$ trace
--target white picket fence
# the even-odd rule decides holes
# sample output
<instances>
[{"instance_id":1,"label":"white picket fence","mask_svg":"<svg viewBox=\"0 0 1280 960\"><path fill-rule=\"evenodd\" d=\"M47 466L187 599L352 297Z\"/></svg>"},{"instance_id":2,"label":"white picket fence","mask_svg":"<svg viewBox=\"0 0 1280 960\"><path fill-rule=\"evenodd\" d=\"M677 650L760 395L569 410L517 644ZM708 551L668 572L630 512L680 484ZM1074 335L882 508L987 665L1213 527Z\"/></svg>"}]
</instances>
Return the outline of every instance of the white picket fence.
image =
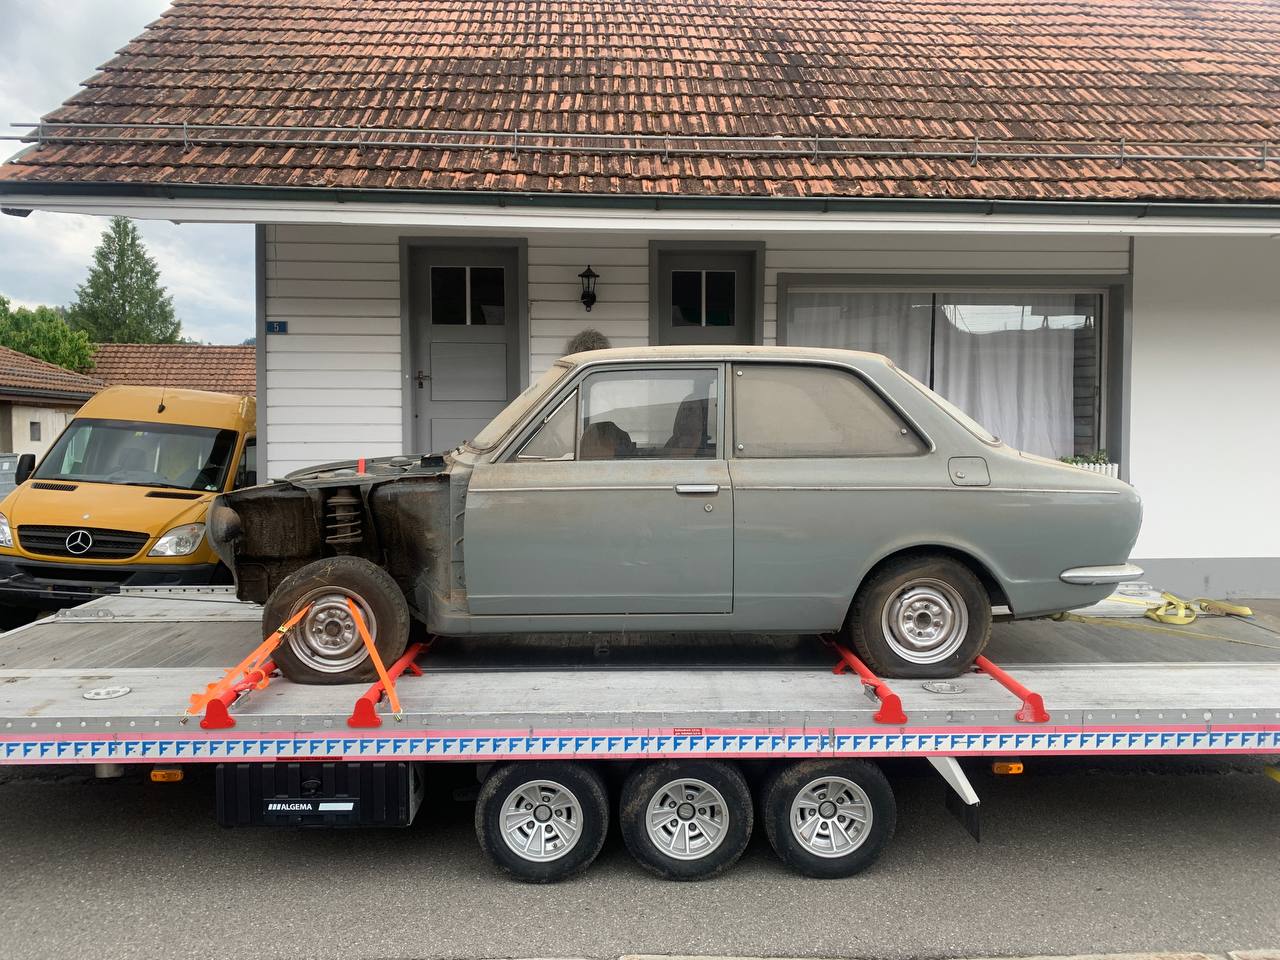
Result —
<instances>
[{"instance_id":1,"label":"white picket fence","mask_svg":"<svg viewBox=\"0 0 1280 960\"><path fill-rule=\"evenodd\" d=\"M1072 464L1079 468L1087 471L1102 474L1109 477L1118 478L1119 474L1119 465L1115 463L1102 463L1098 464Z\"/></svg>"}]
</instances>

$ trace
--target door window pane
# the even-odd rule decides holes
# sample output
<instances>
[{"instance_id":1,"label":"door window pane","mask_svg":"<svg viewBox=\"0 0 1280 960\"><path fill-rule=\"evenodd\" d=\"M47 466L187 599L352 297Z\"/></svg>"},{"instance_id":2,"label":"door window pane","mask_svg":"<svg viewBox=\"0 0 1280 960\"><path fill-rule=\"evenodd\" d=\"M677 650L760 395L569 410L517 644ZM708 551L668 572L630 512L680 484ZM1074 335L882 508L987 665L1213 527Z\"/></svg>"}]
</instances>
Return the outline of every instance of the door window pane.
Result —
<instances>
[{"instance_id":1,"label":"door window pane","mask_svg":"<svg viewBox=\"0 0 1280 960\"><path fill-rule=\"evenodd\" d=\"M771 365L744 365L736 368L733 380L734 427L736 456L750 458L779 458L913 455L925 451L921 440L869 386L852 374L830 368Z\"/></svg>"},{"instance_id":2,"label":"door window pane","mask_svg":"<svg viewBox=\"0 0 1280 960\"><path fill-rule=\"evenodd\" d=\"M704 274L705 294L705 317L707 326L732 326L735 321L735 295L736 275L730 271L709 271Z\"/></svg>"},{"instance_id":3,"label":"door window pane","mask_svg":"<svg viewBox=\"0 0 1280 960\"><path fill-rule=\"evenodd\" d=\"M430 272L430 293L431 323L438 325L461 325L466 323L466 267L431 267Z\"/></svg>"},{"instance_id":4,"label":"door window pane","mask_svg":"<svg viewBox=\"0 0 1280 960\"><path fill-rule=\"evenodd\" d=\"M471 323L477 325L501 325L505 323L505 270L500 267L469 267L470 274Z\"/></svg>"},{"instance_id":5,"label":"door window pane","mask_svg":"<svg viewBox=\"0 0 1280 960\"><path fill-rule=\"evenodd\" d=\"M579 460L598 460L647 458L664 459L715 458L718 428L718 370L707 369L670 371L642 374L633 372L601 373L587 377L582 387L582 431L579 446Z\"/></svg>"},{"instance_id":6,"label":"door window pane","mask_svg":"<svg viewBox=\"0 0 1280 960\"><path fill-rule=\"evenodd\" d=\"M544 419L541 427L522 447L517 456L517 460L556 461L568 461L574 459L577 417L576 390Z\"/></svg>"},{"instance_id":7,"label":"door window pane","mask_svg":"<svg viewBox=\"0 0 1280 960\"><path fill-rule=\"evenodd\" d=\"M702 274L698 271L672 271L672 322L674 326L702 326Z\"/></svg>"}]
</instances>

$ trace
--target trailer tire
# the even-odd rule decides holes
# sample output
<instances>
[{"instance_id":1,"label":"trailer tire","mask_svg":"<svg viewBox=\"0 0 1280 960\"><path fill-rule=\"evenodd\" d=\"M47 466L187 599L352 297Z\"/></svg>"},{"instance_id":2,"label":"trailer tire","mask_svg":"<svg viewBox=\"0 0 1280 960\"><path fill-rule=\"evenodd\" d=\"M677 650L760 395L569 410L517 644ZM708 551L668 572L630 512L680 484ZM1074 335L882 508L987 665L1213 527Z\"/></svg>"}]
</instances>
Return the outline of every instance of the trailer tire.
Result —
<instances>
[{"instance_id":1,"label":"trailer tire","mask_svg":"<svg viewBox=\"0 0 1280 960\"><path fill-rule=\"evenodd\" d=\"M634 768L623 785L620 801L619 820L624 842L634 858L647 870L668 880L697 880L723 873L739 859L750 841L753 825L753 806L750 788L741 772L733 764L711 760L673 760L645 764ZM665 807L671 811L669 819L653 822Z\"/></svg>"},{"instance_id":2,"label":"trailer tire","mask_svg":"<svg viewBox=\"0 0 1280 960\"><path fill-rule=\"evenodd\" d=\"M548 761L521 761L494 768L482 785L475 806L475 830L481 849L495 864L515 879L533 883L550 883L570 877L589 867L602 849L608 829L609 807L604 781L595 770L581 763ZM525 821L507 815L523 812L529 815ZM545 848L549 839L553 849Z\"/></svg>"},{"instance_id":3,"label":"trailer tire","mask_svg":"<svg viewBox=\"0 0 1280 960\"><path fill-rule=\"evenodd\" d=\"M892 836L896 825L896 805L891 787L881 771L875 764L853 759L823 759L791 763L775 769L764 788L763 822L771 846L784 863L807 877L833 879L851 876L871 865L877 859ZM861 816L865 823L850 836L849 831Z\"/></svg>"},{"instance_id":4,"label":"trailer tire","mask_svg":"<svg viewBox=\"0 0 1280 960\"><path fill-rule=\"evenodd\" d=\"M938 555L907 556L885 565L862 584L851 606L842 634L870 669L882 677L931 679L959 676L969 668L987 645L991 628L991 599L981 581L966 565L950 557Z\"/></svg>"},{"instance_id":5,"label":"trailer tire","mask_svg":"<svg viewBox=\"0 0 1280 960\"><path fill-rule=\"evenodd\" d=\"M303 620L286 634L272 656L286 678L302 684L333 684L373 681L378 674L344 602L349 598L358 606L385 666L390 666L407 648L410 626L410 611L401 589L386 571L366 559L349 556L338 556L309 563L283 579L268 598L263 611L263 635L272 633L307 604L314 605Z\"/></svg>"}]
</instances>

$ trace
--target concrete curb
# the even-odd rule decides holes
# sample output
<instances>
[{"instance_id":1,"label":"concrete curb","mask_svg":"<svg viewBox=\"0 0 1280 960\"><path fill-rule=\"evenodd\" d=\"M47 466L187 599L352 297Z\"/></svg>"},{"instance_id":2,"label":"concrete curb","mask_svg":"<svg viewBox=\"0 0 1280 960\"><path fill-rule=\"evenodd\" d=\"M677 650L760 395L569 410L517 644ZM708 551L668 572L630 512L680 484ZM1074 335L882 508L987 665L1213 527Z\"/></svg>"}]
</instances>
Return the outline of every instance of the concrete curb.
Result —
<instances>
[{"instance_id":1,"label":"concrete curb","mask_svg":"<svg viewBox=\"0 0 1280 960\"><path fill-rule=\"evenodd\" d=\"M1224 954L1213 954L1198 952L1164 952L1066 955L1031 955L1019 957L1010 956L995 958L965 958L965 960L1280 960L1280 949L1231 950ZM820 958L772 958L700 955L654 955L638 954L621 956L618 960L820 960ZM836 960L836 958L821 958L821 960Z\"/></svg>"}]
</instances>

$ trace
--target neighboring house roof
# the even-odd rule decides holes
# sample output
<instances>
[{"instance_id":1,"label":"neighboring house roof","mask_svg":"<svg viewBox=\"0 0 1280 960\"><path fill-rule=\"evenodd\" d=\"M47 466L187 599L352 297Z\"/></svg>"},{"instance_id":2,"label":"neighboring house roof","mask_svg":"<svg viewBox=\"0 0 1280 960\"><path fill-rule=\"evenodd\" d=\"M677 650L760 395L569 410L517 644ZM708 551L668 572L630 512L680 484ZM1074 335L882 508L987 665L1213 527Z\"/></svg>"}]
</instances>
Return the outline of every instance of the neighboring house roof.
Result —
<instances>
[{"instance_id":1,"label":"neighboring house roof","mask_svg":"<svg viewBox=\"0 0 1280 960\"><path fill-rule=\"evenodd\" d=\"M0 346L0 397L7 399L54 400L82 402L97 393L105 384L95 376L84 375L5 347Z\"/></svg>"},{"instance_id":2,"label":"neighboring house roof","mask_svg":"<svg viewBox=\"0 0 1280 960\"><path fill-rule=\"evenodd\" d=\"M126 344L104 343L95 347L93 372L109 385L151 386L201 390L241 395L256 396L256 351L253 345L147 344Z\"/></svg>"},{"instance_id":3,"label":"neighboring house roof","mask_svg":"<svg viewBox=\"0 0 1280 960\"><path fill-rule=\"evenodd\" d=\"M1280 201L1280 148L1265 147L1280 123L1280 7L1270 0L1070 0L1037 5L1015 0L744 0L730 4L637 0L579 4L553 0L239 0L180 1L101 69L39 132L44 141L0 170L0 193L45 192L55 183L238 187L424 191L611 196L838 197L1111 201Z\"/></svg>"}]
</instances>

